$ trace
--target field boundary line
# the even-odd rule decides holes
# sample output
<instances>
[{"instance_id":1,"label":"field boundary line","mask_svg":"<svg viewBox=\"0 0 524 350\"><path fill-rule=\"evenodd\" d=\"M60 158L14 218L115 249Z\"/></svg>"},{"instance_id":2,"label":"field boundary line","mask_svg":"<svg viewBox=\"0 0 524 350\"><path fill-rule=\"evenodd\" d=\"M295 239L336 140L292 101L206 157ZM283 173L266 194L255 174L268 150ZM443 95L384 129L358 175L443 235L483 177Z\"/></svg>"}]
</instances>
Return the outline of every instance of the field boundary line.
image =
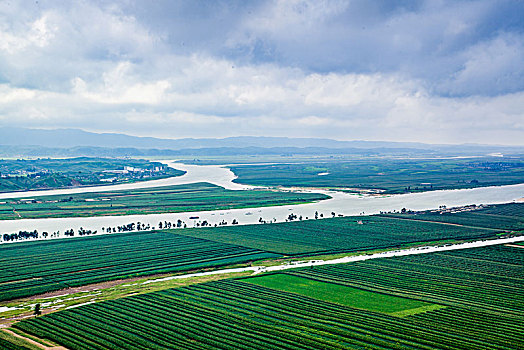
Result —
<instances>
[{"instance_id":1,"label":"field boundary line","mask_svg":"<svg viewBox=\"0 0 524 350\"><path fill-rule=\"evenodd\" d=\"M68 350L68 349L62 346L46 346L31 339L14 332L7 328L4 328L1 330L13 336L23 340L42 349L49 350Z\"/></svg>"}]
</instances>

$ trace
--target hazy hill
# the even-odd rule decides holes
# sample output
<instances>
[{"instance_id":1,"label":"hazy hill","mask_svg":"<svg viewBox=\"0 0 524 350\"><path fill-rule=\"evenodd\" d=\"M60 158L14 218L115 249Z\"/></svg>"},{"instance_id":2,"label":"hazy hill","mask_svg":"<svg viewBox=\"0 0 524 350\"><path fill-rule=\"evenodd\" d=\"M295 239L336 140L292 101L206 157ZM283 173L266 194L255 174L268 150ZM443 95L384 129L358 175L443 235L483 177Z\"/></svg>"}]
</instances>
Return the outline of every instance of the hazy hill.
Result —
<instances>
[{"instance_id":1,"label":"hazy hill","mask_svg":"<svg viewBox=\"0 0 524 350\"><path fill-rule=\"evenodd\" d=\"M164 139L149 137L139 137L114 133L96 133L75 129L56 129L52 130L3 127L0 130L0 144L4 154L9 151L22 150L39 153L34 155L53 155L63 153L67 155L90 155L113 154L118 155L163 154L169 155L214 153L218 154L313 153L367 153L358 150L369 150L374 153L396 153L410 150L416 153L438 153L459 155L464 154L476 154L480 155L494 152L507 153L524 153L524 147L513 146L471 145L436 145L419 143L399 142L365 141L340 141L328 139L308 138L262 137L241 136L218 139L204 138ZM164 150L177 151L181 152L168 152Z\"/></svg>"}]
</instances>

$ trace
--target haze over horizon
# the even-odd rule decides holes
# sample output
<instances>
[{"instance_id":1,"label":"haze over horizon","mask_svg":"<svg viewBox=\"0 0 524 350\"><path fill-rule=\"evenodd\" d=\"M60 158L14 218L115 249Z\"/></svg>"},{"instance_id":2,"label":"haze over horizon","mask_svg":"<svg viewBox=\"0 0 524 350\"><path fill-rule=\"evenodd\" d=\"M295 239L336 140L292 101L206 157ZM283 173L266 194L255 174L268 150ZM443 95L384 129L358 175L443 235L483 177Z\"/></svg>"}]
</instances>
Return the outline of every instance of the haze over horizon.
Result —
<instances>
[{"instance_id":1,"label":"haze over horizon","mask_svg":"<svg viewBox=\"0 0 524 350\"><path fill-rule=\"evenodd\" d=\"M158 1L151 3L122 0L78 2L12 1L0 3L0 127L54 128L75 128L89 131L175 139L186 138L221 138L233 136L268 136L458 144L470 143L512 145L524 145L524 2L512 1L334 1L255 1L180 2Z\"/></svg>"},{"instance_id":2,"label":"haze over horizon","mask_svg":"<svg viewBox=\"0 0 524 350\"><path fill-rule=\"evenodd\" d=\"M409 145L413 147L425 145L426 146L493 146L510 147L517 149L524 147L524 144L518 145L514 145L498 143L477 143L473 142L451 143L437 143L408 141L376 140L372 139L368 140L359 139L343 140L330 137L301 137L253 135L243 135L216 137L158 137L150 135L145 135L107 131L91 131L80 128L30 128L4 127L0 132L0 145L29 145L22 139L27 138L33 139L35 137L41 140L46 139L51 143L57 138L68 138L71 144L69 147L83 146L82 142L76 143L70 138L82 136L91 138L96 146L97 136L118 137L118 141L124 137L130 140L135 140L146 139L158 141L175 141L192 140L197 141L201 140L220 141L241 139L256 141L256 139L276 141L281 140L299 141L302 140L306 143L302 146L297 147L310 147L307 141L325 141L334 143L340 143L339 147L349 147L350 143L361 144L359 148L365 148L368 143L370 147L401 147ZM261 144L259 147L277 147L277 145L272 144L265 146ZM318 147L332 148L329 145L324 145L320 144ZM230 147L241 147L238 144ZM150 148L154 148L159 146L151 145ZM222 146L215 147L228 147L228 145ZM2 142L7 139L10 142ZM495 147L492 151L496 151Z\"/></svg>"}]
</instances>

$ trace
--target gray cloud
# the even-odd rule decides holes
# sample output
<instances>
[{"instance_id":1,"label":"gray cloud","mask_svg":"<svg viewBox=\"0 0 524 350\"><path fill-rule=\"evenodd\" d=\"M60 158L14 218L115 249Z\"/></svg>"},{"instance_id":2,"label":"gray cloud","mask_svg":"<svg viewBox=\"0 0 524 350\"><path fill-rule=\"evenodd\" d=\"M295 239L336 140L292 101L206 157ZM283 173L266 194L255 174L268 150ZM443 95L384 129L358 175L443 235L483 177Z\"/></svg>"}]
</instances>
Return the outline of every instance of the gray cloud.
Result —
<instances>
[{"instance_id":1,"label":"gray cloud","mask_svg":"<svg viewBox=\"0 0 524 350\"><path fill-rule=\"evenodd\" d=\"M57 7L54 3L34 4L12 2L0 4L0 125L43 127L77 127L98 131L122 131L134 134L174 137L200 136L263 135L330 137L341 139L377 139L432 142L478 142L522 144L524 112L524 48L522 19L517 15L520 3L481 1L455 2L414 2L314 1L293 1L257 2L120 2L73 2Z\"/></svg>"}]
</instances>

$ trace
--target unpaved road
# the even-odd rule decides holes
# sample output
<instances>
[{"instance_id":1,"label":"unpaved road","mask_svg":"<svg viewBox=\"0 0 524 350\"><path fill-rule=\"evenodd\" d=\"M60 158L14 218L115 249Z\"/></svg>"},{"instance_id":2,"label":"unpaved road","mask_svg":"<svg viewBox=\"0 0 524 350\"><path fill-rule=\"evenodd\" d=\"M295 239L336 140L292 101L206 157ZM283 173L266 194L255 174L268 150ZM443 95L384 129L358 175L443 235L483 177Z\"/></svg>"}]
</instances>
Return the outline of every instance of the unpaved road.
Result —
<instances>
[{"instance_id":1,"label":"unpaved road","mask_svg":"<svg viewBox=\"0 0 524 350\"><path fill-rule=\"evenodd\" d=\"M68 350L68 349L62 346L46 346L31 339L18 334L8 329L4 328L3 331L10 334L11 335L24 340L40 348L40 349L49 350Z\"/></svg>"},{"instance_id":2,"label":"unpaved road","mask_svg":"<svg viewBox=\"0 0 524 350\"><path fill-rule=\"evenodd\" d=\"M174 276L143 282L145 284L160 282L176 279L181 279L209 275L242 272L251 271L255 274L266 272L277 271L306 267L338 264L368 260L373 259L423 254L437 252L457 250L474 248L505 244L524 241L524 236L509 238L477 241L443 246L428 246L399 250L390 251L366 255L350 256L329 260L314 260L294 262L281 265L264 267L264 266L238 268L218 270L206 272Z\"/></svg>"}]
</instances>

